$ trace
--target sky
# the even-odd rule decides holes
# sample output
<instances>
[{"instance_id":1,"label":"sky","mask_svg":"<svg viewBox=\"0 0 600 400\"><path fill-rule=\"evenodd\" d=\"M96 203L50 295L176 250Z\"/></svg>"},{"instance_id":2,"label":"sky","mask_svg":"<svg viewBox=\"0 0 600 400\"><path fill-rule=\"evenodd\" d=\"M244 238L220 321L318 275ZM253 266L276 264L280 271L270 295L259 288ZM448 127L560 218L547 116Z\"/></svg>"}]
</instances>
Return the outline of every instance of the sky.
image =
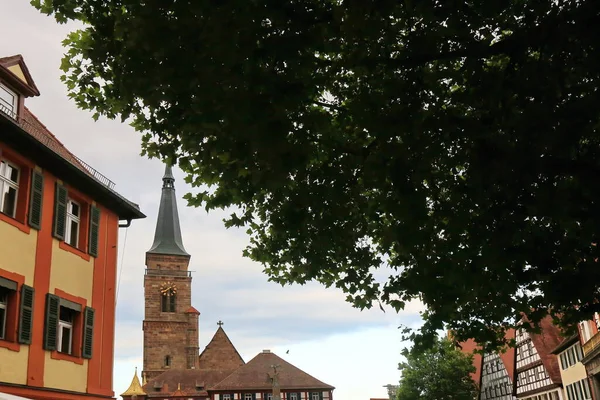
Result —
<instances>
[{"instance_id":1,"label":"sky","mask_svg":"<svg viewBox=\"0 0 600 400\"><path fill-rule=\"evenodd\" d=\"M327 289L318 284L282 287L269 282L260 265L241 256L248 240L243 230L225 229L222 220L228 210L208 213L202 208L189 208L182 197L190 188L183 182L183 173L175 167L174 171L183 240L187 251L192 255L190 268L193 272L192 305L200 311L200 351L205 347L217 328L217 321L222 320L224 329L246 362L265 349L269 349L306 372L335 387L334 398L341 400L363 400L375 397L386 397L385 384L397 384L399 377L398 364L401 360L400 351L406 344L401 341L400 324L416 327L421 326L420 303L411 304L398 315L389 308L383 313L378 307L362 312L345 303L345 295L336 289ZM21 53L41 93L39 97L26 99L26 105L69 150L116 183L117 191L140 206L148 218L134 221L130 227L119 231L118 283L115 343L114 389L117 396L127 388L136 367L142 370L142 338L144 254L152 245L164 167L158 159L150 160L141 156L141 136L128 125L100 118L96 123L89 112L81 110L68 98L66 88L60 81L60 61L65 50L60 43L75 26L57 24L54 19L38 13L27 1L0 0L3 12L0 28L0 57Z\"/></svg>"}]
</instances>

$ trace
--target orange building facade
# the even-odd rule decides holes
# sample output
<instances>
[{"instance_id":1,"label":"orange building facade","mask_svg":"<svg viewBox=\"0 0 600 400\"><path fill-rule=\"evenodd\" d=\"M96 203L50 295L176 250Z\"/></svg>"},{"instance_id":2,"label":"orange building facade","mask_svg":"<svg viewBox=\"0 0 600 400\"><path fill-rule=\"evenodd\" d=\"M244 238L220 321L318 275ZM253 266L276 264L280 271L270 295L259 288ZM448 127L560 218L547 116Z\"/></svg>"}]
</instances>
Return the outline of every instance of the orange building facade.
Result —
<instances>
[{"instance_id":1,"label":"orange building facade","mask_svg":"<svg viewBox=\"0 0 600 400\"><path fill-rule=\"evenodd\" d=\"M144 218L138 207L115 192L111 182L68 151L25 106L25 98L40 94L21 56L0 58L0 382L0 392L32 399L114 399L112 384L114 343L116 271L119 227L128 225L133 219Z\"/></svg>"}]
</instances>

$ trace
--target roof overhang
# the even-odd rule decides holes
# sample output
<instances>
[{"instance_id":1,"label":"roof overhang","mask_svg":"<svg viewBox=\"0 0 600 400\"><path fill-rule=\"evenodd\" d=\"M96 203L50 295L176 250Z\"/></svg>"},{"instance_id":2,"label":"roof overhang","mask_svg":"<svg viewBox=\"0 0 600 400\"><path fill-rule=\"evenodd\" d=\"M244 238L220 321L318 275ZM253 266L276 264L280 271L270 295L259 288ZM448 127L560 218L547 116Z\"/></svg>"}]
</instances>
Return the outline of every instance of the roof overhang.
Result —
<instances>
[{"instance_id":1,"label":"roof overhang","mask_svg":"<svg viewBox=\"0 0 600 400\"><path fill-rule=\"evenodd\" d=\"M31 400L33 399L18 396L4 393L0 393L0 400Z\"/></svg>"},{"instance_id":2,"label":"roof overhang","mask_svg":"<svg viewBox=\"0 0 600 400\"><path fill-rule=\"evenodd\" d=\"M16 151L33 160L42 168L52 172L56 177L69 183L88 195L94 198L94 200L116 213L121 220L141 219L146 217L137 206L103 184L46 146L28 133L14 121L0 114L0 140L6 143Z\"/></svg>"},{"instance_id":3,"label":"roof overhang","mask_svg":"<svg viewBox=\"0 0 600 400\"><path fill-rule=\"evenodd\" d=\"M577 342L578 342L579 338L579 334L574 334L571 336L566 338L556 347L551 351L551 354L557 355L558 354L565 350Z\"/></svg>"}]
</instances>

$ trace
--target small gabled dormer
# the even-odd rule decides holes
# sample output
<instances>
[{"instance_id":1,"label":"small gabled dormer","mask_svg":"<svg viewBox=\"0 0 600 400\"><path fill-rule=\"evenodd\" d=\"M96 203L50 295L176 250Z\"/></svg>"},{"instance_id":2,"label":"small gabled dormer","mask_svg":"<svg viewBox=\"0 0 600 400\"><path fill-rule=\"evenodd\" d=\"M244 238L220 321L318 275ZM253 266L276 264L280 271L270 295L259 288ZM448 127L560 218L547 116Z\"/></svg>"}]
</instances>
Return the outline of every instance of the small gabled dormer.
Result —
<instances>
[{"instance_id":1,"label":"small gabled dormer","mask_svg":"<svg viewBox=\"0 0 600 400\"><path fill-rule=\"evenodd\" d=\"M37 96L40 94L21 55L16 55L8 57L0 58L0 112L7 116L16 120L20 117L24 106L24 98L28 97Z\"/></svg>"}]
</instances>

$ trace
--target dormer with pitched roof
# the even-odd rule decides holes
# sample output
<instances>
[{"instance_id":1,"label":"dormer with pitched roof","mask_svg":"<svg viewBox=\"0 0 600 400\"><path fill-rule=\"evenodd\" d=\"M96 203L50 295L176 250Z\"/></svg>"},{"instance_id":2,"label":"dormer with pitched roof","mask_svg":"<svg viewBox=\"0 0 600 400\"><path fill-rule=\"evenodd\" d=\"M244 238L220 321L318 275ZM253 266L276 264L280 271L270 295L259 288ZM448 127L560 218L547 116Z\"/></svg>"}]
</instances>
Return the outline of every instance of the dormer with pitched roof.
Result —
<instances>
[{"instance_id":1,"label":"dormer with pitched roof","mask_svg":"<svg viewBox=\"0 0 600 400\"><path fill-rule=\"evenodd\" d=\"M15 55L13 56L0 58L0 111L16 120L21 117L24 107L24 98L41 95L38 90L21 55Z\"/></svg>"}]
</instances>

